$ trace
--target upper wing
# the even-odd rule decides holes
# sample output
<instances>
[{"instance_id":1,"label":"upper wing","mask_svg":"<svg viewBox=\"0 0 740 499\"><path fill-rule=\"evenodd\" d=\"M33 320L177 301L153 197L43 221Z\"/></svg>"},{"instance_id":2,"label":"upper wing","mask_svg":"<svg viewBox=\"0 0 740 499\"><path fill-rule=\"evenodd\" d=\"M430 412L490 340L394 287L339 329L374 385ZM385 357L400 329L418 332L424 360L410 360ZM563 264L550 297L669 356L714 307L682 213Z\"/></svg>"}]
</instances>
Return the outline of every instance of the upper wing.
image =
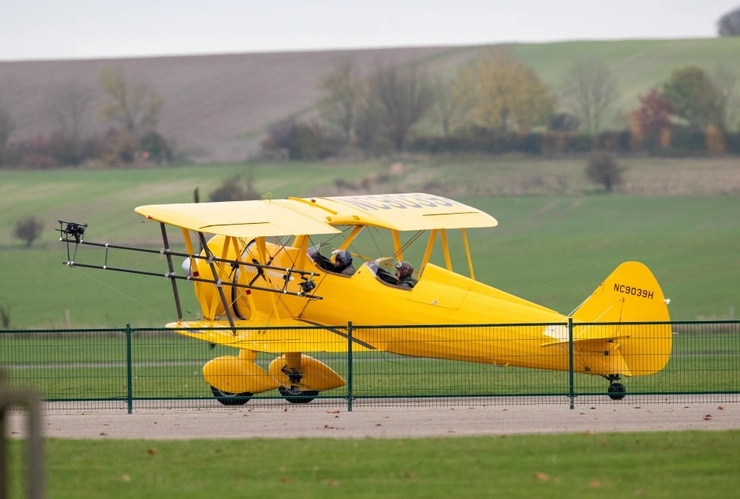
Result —
<instances>
[{"instance_id":1,"label":"upper wing","mask_svg":"<svg viewBox=\"0 0 740 499\"><path fill-rule=\"evenodd\" d=\"M200 232L227 236L248 238L308 234L328 234L340 232L329 224L317 220L276 201L267 200L220 202L210 203L191 203L138 206L135 211L149 219Z\"/></svg>"},{"instance_id":2,"label":"upper wing","mask_svg":"<svg viewBox=\"0 0 740 499\"><path fill-rule=\"evenodd\" d=\"M166 326L174 329L178 334L214 344L218 344L240 349L277 354L288 352L348 352L349 339L345 330L329 327L313 327L307 323L287 318L270 321L269 329L253 329L255 321L237 321L237 330L231 330L227 321L211 321L203 320L171 323ZM352 351L362 351L375 350L375 346L352 339ZM238 329L243 325L251 329Z\"/></svg>"},{"instance_id":3,"label":"upper wing","mask_svg":"<svg viewBox=\"0 0 740 499\"><path fill-rule=\"evenodd\" d=\"M392 230L401 231L440 229L452 229L486 227L493 227L498 224L495 218L482 211L459 202L440 196L423 193L401 193L397 194L348 196L303 199L303 202L323 211L326 221L333 225L372 225Z\"/></svg>"},{"instance_id":4,"label":"upper wing","mask_svg":"<svg viewBox=\"0 0 740 499\"><path fill-rule=\"evenodd\" d=\"M397 231L491 227L498 225L496 219L480 210L444 197L422 193L327 197L203 203L149 205L136 208L136 212L150 219L201 232L247 238L274 236L338 233L337 225L370 225Z\"/></svg>"}]
</instances>

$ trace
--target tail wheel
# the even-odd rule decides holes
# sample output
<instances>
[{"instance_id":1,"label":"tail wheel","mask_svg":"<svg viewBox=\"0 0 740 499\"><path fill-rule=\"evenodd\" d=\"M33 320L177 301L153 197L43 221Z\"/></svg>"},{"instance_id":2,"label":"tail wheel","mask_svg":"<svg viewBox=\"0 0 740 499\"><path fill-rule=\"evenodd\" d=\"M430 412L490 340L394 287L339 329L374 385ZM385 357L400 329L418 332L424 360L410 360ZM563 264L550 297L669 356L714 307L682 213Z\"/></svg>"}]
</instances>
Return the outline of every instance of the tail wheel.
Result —
<instances>
[{"instance_id":1,"label":"tail wheel","mask_svg":"<svg viewBox=\"0 0 740 499\"><path fill-rule=\"evenodd\" d=\"M252 398L253 394L249 392L240 393L236 393L224 392L212 386L211 385L211 389L214 396L221 404L228 406L244 405Z\"/></svg>"},{"instance_id":2,"label":"tail wheel","mask_svg":"<svg viewBox=\"0 0 740 499\"><path fill-rule=\"evenodd\" d=\"M613 382L609 385L607 393L609 397L613 400L621 400L625 397L626 393L626 389L624 385L620 383Z\"/></svg>"},{"instance_id":3,"label":"tail wheel","mask_svg":"<svg viewBox=\"0 0 740 499\"><path fill-rule=\"evenodd\" d=\"M287 388L283 386L279 386L278 389L280 393L288 402L293 403L308 403L315 399L318 395L319 391L303 391L295 387Z\"/></svg>"}]
</instances>

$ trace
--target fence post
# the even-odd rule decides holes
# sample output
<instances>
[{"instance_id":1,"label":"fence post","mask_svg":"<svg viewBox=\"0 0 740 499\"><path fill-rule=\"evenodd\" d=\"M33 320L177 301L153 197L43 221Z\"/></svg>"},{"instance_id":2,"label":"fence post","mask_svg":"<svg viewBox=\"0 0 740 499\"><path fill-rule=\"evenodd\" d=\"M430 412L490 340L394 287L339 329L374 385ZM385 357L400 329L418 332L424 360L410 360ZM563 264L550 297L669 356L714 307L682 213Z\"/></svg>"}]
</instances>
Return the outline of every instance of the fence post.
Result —
<instances>
[{"instance_id":1,"label":"fence post","mask_svg":"<svg viewBox=\"0 0 740 499\"><path fill-rule=\"evenodd\" d=\"M26 409L27 419L26 451L25 489L28 499L40 499L44 497L45 472L44 467L44 443L42 434L41 413L41 399L39 393L33 390L21 390L12 388L6 384L6 374L5 370L0 370L0 499L10 498L8 485L9 471L8 449L5 431L5 421L11 407L16 406L22 406Z\"/></svg>"},{"instance_id":2,"label":"fence post","mask_svg":"<svg viewBox=\"0 0 740 499\"><path fill-rule=\"evenodd\" d=\"M131 335L132 333L130 324L126 324L126 362L127 384L127 410L128 414L132 414L133 408L133 385L132 362L132 346Z\"/></svg>"},{"instance_id":3,"label":"fence post","mask_svg":"<svg viewBox=\"0 0 740 499\"><path fill-rule=\"evenodd\" d=\"M569 369L568 368L569 378L569 390L570 410L574 409L574 396L575 398L574 389L574 342L573 321L572 317L568 317L568 329L569 345L568 349L569 359L568 363Z\"/></svg>"},{"instance_id":4,"label":"fence post","mask_svg":"<svg viewBox=\"0 0 740 499\"><path fill-rule=\"evenodd\" d=\"M348 350L348 361L347 372L348 374L347 387L348 411L351 412L353 409L353 335L352 324L351 320L348 324Z\"/></svg>"}]
</instances>

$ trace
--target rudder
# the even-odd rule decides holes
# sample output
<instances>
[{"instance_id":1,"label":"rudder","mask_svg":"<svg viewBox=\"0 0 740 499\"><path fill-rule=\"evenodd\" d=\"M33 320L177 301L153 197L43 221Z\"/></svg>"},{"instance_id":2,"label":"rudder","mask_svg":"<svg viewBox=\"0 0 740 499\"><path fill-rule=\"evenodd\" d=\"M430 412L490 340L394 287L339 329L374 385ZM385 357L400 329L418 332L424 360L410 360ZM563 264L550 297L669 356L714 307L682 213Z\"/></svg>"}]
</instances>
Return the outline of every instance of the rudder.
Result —
<instances>
[{"instance_id":1,"label":"rudder","mask_svg":"<svg viewBox=\"0 0 740 499\"><path fill-rule=\"evenodd\" d=\"M665 298L659 284L652 273L644 264L637 262L625 262L618 266L571 315L576 326L573 339L577 342L603 340L609 342L611 355L618 354L624 361L618 372L601 372L606 375L625 375L630 376L652 374L663 369L669 360L672 347L671 329L669 324L651 324L669 322L670 318ZM651 323L649 324L628 324L630 323Z\"/></svg>"}]
</instances>

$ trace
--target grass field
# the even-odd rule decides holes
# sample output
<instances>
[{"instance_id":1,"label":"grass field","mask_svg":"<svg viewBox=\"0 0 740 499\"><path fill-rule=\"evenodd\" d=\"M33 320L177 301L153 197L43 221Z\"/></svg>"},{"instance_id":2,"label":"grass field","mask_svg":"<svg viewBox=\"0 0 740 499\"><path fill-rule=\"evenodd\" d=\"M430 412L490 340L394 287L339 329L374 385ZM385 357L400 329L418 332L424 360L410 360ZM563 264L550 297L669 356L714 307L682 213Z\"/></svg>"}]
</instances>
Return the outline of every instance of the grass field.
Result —
<instances>
[{"instance_id":1,"label":"grass field","mask_svg":"<svg viewBox=\"0 0 740 499\"><path fill-rule=\"evenodd\" d=\"M582 164L574 160L548 162L501 158L458 163L451 159L432 162L409 161L383 184L372 185L376 192L424 191L432 181L443 182L450 196L492 213L500 223L495 229L471 231L470 238L476 264L476 279L568 314L623 260L640 260L653 270L671 302L673 320L718 319L734 318L740 294L740 216L740 173L737 160L626 160L625 192L606 197L583 179ZM108 171L58 170L47 172L0 171L0 257L5 260L0 288L0 304L9 317L10 328L109 327L157 327L173 319L175 312L167 280L63 267L67 254L54 229L59 219L90 223L86 238L93 241L160 247L157 224L146 224L132 209L141 204L191 201L194 187L200 187L202 200L225 179L248 169L243 165L214 165L210 166ZM278 198L290 195L336 194L335 179L349 184L378 171L394 171L391 165L377 163L341 165L320 164L255 165L255 189ZM11 234L15 222L26 215L43 219L46 229L41 239L28 250ZM111 265L153 266L158 271L164 268L157 256L135 255L133 261L113 252ZM188 286L181 287L187 314L198 314ZM103 263L105 255L93 252L90 263Z\"/></svg>"},{"instance_id":2,"label":"grass field","mask_svg":"<svg viewBox=\"0 0 740 499\"><path fill-rule=\"evenodd\" d=\"M101 497L102 490L107 499L138 497L157 498L247 497L386 498L486 497L589 498L599 497L620 498L733 497L740 483L736 467L740 457L740 431L704 432L616 434L543 435L405 440L330 440L326 439L201 441L53 440L47 442L47 497L83 499ZM20 497L20 442L11 444L11 497Z\"/></svg>"}]
</instances>

